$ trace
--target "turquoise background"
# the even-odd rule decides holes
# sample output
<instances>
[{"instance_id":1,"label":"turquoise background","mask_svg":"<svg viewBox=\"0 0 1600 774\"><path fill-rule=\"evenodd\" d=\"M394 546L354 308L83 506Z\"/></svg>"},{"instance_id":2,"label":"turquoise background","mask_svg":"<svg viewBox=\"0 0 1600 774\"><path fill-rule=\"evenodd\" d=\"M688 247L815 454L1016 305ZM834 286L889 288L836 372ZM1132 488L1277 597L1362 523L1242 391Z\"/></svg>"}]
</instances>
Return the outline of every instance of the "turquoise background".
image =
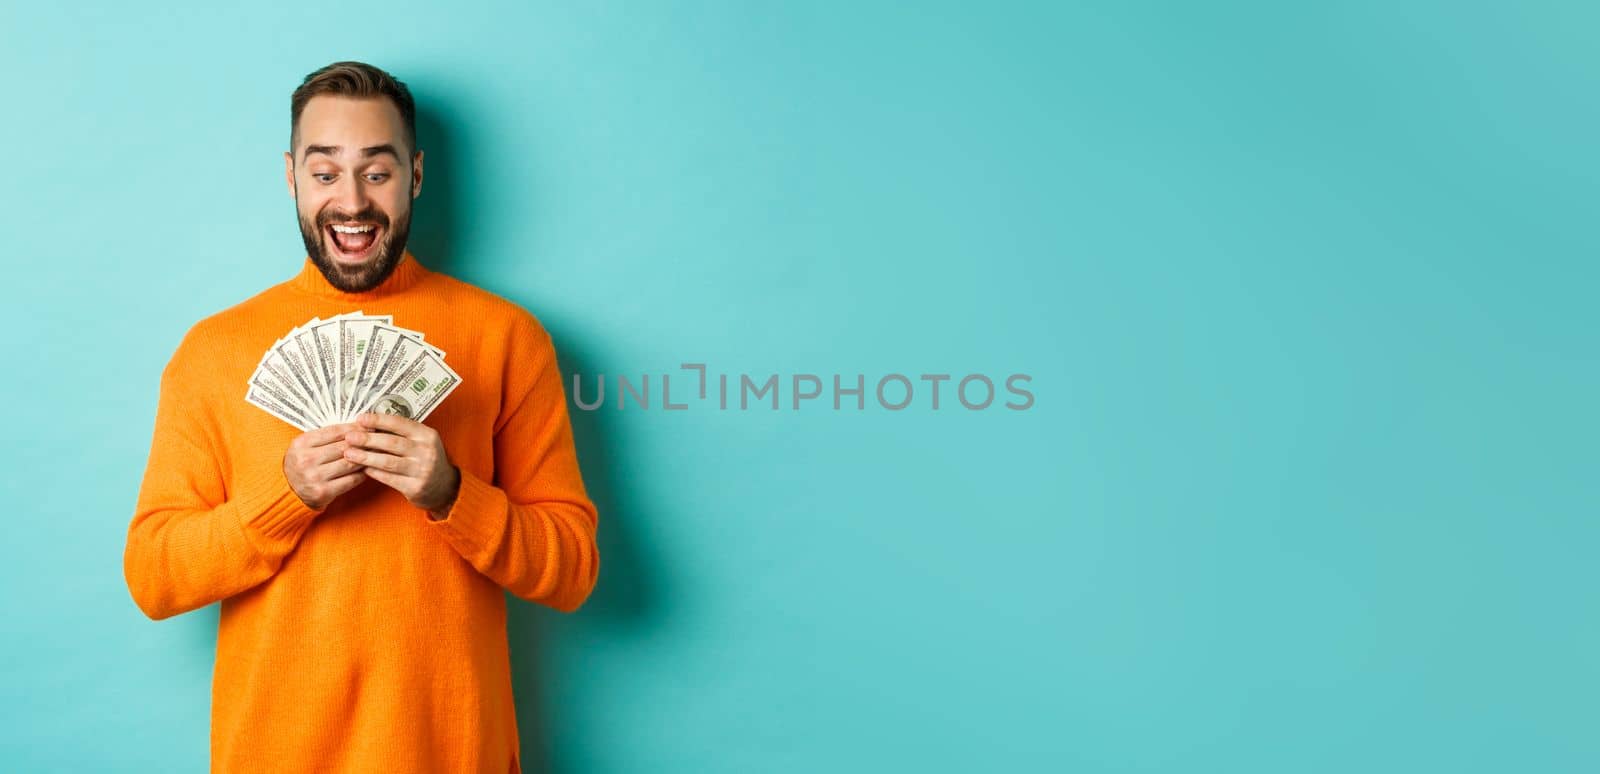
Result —
<instances>
[{"instance_id":1,"label":"turquoise background","mask_svg":"<svg viewBox=\"0 0 1600 774\"><path fill-rule=\"evenodd\" d=\"M658 3L256 4L251 8L6 3L0 12L6 337L3 598L1 769L17 772L204 772L217 606L152 623L130 601L120 560L152 432L160 369L190 324L295 273L303 253L282 174L290 92L311 69L349 57L390 69L416 92L427 170L411 245L425 263L518 301L548 324L569 374L664 373L692 361L729 374L1031 373L1030 411L939 409L574 412L586 480L601 510L602 578L587 605L571 616L512 599L516 693L530 772L1062 771L1077 772L1579 772L1600 770L1596 434L1597 16L1592 3L1389 3Z\"/></svg>"}]
</instances>

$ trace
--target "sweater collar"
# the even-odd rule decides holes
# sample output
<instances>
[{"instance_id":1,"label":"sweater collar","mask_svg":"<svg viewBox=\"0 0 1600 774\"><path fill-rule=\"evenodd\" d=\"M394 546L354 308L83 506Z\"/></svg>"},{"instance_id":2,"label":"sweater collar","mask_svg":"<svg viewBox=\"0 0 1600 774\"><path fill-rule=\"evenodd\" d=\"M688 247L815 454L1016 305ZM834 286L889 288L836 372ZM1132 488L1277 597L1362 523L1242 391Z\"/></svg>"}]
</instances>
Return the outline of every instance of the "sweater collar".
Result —
<instances>
[{"instance_id":1,"label":"sweater collar","mask_svg":"<svg viewBox=\"0 0 1600 774\"><path fill-rule=\"evenodd\" d=\"M289 285L294 289L325 298L344 301L364 301L387 297L400 293L416 285L432 273L418 261L408 248L389 276L376 287L367 291L354 293L341 290L330 283L308 255L303 256L303 263L299 273L289 280Z\"/></svg>"}]
</instances>

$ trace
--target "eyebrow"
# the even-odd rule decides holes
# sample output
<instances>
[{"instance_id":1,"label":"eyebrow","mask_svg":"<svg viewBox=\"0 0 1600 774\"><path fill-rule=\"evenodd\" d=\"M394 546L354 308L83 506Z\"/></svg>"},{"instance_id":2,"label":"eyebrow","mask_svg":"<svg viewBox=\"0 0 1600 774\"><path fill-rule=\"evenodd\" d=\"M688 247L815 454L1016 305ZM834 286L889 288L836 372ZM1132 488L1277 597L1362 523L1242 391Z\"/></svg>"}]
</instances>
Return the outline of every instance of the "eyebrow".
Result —
<instances>
[{"instance_id":1,"label":"eyebrow","mask_svg":"<svg viewBox=\"0 0 1600 774\"><path fill-rule=\"evenodd\" d=\"M385 153L392 156L398 164L401 160L397 151L393 145L389 143L362 148L362 158L368 158ZM320 153L331 156L335 155L342 151L343 146L335 145L310 145L306 147L302 158L308 158L311 154Z\"/></svg>"}]
</instances>

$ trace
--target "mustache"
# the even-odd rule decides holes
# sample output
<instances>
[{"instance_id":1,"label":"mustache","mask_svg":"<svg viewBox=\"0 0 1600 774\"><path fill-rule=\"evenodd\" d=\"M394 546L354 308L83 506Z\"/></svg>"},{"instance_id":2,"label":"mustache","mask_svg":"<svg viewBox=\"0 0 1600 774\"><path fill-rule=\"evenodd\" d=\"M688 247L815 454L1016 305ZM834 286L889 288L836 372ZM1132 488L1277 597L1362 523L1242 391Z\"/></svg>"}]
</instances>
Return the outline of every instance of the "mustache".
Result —
<instances>
[{"instance_id":1,"label":"mustache","mask_svg":"<svg viewBox=\"0 0 1600 774\"><path fill-rule=\"evenodd\" d=\"M330 224L354 221L369 222L378 224L387 227L389 223L388 218L378 210L369 208L352 215L347 215L340 213L328 213L318 218L318 226L326 226Z\"/></svg>"}]
</instances>

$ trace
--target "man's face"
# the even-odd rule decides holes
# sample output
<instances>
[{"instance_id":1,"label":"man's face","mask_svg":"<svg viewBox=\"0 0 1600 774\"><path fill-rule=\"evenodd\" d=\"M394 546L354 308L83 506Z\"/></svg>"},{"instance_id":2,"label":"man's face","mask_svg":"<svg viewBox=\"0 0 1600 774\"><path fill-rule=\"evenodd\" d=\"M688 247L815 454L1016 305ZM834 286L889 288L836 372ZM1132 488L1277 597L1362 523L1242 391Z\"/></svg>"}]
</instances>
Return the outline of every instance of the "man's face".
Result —
<instances>
[{"instance_id":1,"label":"man's face","mask_svg":"<svg viewBox=\"0 0 1600 774\"><path fill-rule=\"evenodd\" d=\"M332 286L349 293L370 290L387 278L404 253L409 231L413 199L420 193L423 154L418 150L408 162L404 127L398 110L388 98L360 99L320 94L307 102L299 119L297 147L285 153L287 183L295 200L299 225L308 255Z\"/></svg>"}]
</instances>

